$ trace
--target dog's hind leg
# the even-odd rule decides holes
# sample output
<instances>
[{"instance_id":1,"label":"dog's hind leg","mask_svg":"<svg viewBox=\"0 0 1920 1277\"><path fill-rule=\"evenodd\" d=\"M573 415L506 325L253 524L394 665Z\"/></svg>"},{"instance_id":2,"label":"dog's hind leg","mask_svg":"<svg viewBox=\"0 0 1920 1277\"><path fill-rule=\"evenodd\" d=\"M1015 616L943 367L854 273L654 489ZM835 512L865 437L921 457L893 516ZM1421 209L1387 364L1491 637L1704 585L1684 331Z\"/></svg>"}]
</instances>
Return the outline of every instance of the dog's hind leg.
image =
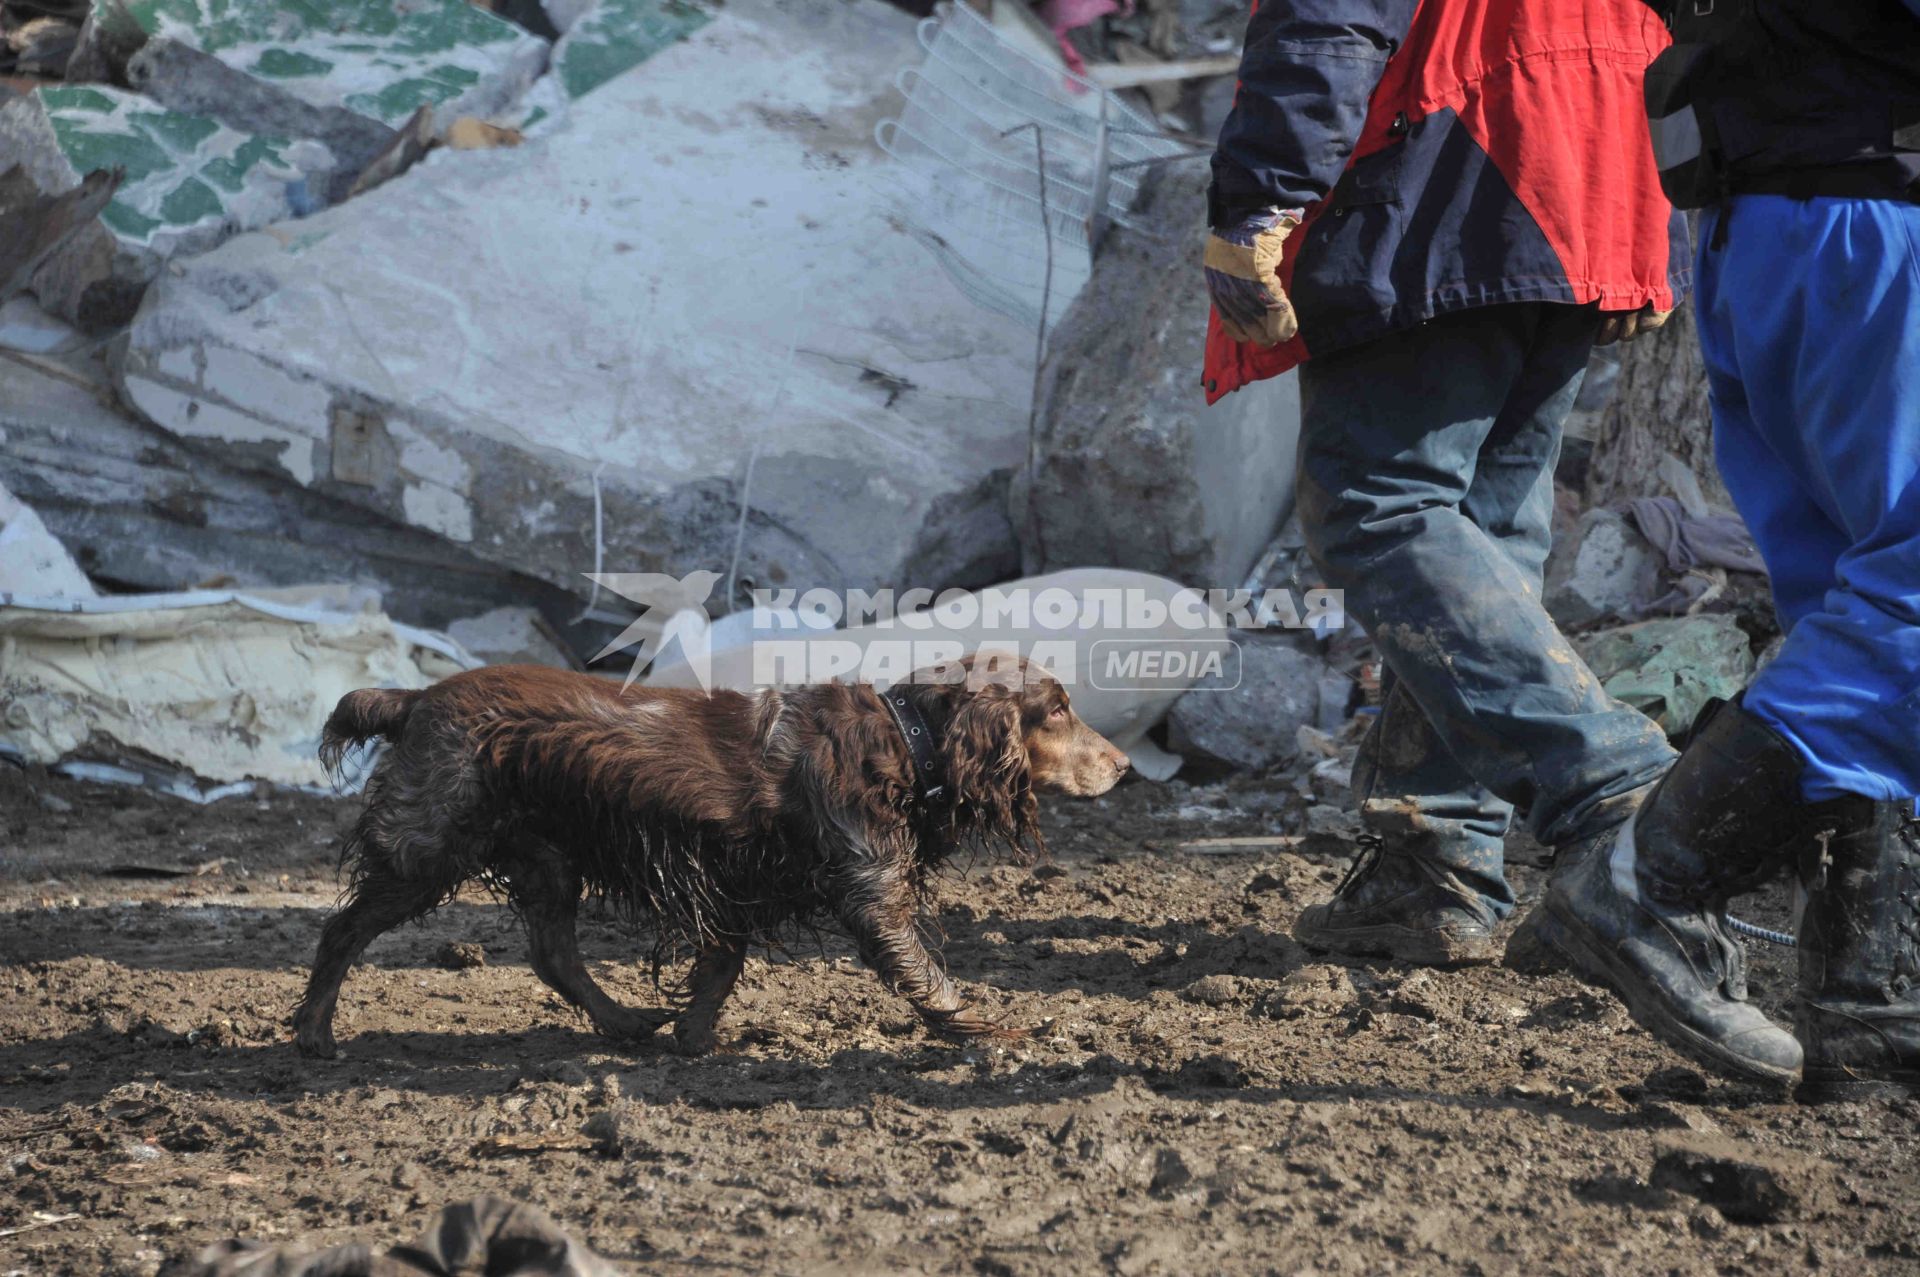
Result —
<instances>
[{"instance_id":1,"label":"dog's hind leg","mask_svg":"<svg viewBox=\"0 0 1920 1277\"><path fill-rule=\"evenodd\" d=\"M398 925L429 912L445 894L440 884L407 881L377 868L356 885L349 903L330 917L325 924L304 998L292 1017L298 1051L305 1056L330 1059L338 1054L331 1027L338 993L347 972L373 939Z\"/></svg>"},{"instance_id":2,"label":"dog's hind leg","mask_svg":"<svg viewBox=\"0 0 1920 1277\"><path fill-rule=\"evenodd\" d=\"M734 940L719 943L699 951L688 979L689 1003L681 1013L674 1030L675 1047L683 1055L698 1055L710 1052L716 1043L716 1028L722 1006L734 989L743 968L746 950L744 942Z\"/></svg>"},{"instance_id":3,"label":"dog's hind leg","mask_svg":"<svg viewBox=\"0 0 1920 1277\"><path fill-rule=\"evenodd\" d=\"M663 1009L638 1010L621 1005L609 996L588 973L578 951L576 928L581 885L578 877L542 857L534 862L521 861L510 881L510 890L528 929L531 963L540 979L573 1006L585 1011L598 1033L617 1040L639 1039L650 1035L672 1020L673 1013Z\"/></svg>"}]
</instances>

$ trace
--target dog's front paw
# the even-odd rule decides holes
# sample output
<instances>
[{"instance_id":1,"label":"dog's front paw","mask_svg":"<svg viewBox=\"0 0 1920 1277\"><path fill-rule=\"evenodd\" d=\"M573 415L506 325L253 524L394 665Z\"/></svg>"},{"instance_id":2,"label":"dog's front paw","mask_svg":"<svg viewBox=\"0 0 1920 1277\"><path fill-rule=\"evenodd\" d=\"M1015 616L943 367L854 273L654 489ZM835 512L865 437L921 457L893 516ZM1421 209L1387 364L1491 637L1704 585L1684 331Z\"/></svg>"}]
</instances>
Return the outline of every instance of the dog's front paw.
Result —
<instances>
[{"instance_id":1,"label":"dog's front paw","mask_svg":"<svg viewBox=\"0 0 1920 1277\"><path fill-rule=\"evenodd\" d=\"M649 1038L674 1019L671 1012L623 1009L616 1015L606 1015L594 1020L594 1027L599 1034L617 1042L635 1042Z\"/></svg>"},{"instance_id":2,"label":"dog's front paw","mask_svg":"<svg viewBox=\"0 0 1920 1277\"><path fill-rule=\"evenodd\" d=\"M673 1046L677 1054L689 1057L705 1055L713 1052L717 1045L717 1034L713 1025L695 1026L683 1022L677 1026L673 1035Z\"/></svg>"},{"instance_id":3,"label":"dog's front paw","mask_svg":"<svg viewBox=\"0 0 1920 1277\"><path fill-rule=\"evenodd\" d=\"M964 1043L982 1041L1016 1041L1030 1037L1030 1031L1002 1025L985 1017L970 1007L963 1007L950 1011L932 1011L923 1013L929 1027L935 1034L948 1041Z\"/></svg>"}]
</instances>

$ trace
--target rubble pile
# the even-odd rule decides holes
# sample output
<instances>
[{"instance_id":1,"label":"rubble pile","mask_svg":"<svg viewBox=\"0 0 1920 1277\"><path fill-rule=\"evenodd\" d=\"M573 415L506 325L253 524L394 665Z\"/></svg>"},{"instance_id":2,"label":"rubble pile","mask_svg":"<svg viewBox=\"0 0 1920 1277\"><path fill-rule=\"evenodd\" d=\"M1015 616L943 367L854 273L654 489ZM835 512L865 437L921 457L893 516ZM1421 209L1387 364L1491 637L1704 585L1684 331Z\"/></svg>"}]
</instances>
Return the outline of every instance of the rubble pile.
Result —
<instances>
[{"instance_id":1,"label":"rubble pile","mask_svg":"<svg viewBox=\"0 0 1920 1277\"><path fill-rule=\"evenodd\" d=\"M39 649L0 668L14 697L52 695L65 656L44 645L122 633L135 607L49 629L48 602L211 589L252 608L278 589L348 581L360 592L343 614L272 641L324 645L373 616L394 680L419 681L407 635L431 632L443 659L580 664L634 618L593 583L603 570L715 582L708 613L736 612L755 590L975 589L1037 576L1090 589L1308 591L1319 584L1288 517L1299 407L1292 377L1261 383L1208 408L1196 390L1206 299L1190 279L1207 173L1181 135L1217 126L1238 19L1193 23L1174 2L1012 4L962 10L945 39L882 0L344 0L321 11L294 0L0 0L8 85L0 117L0 543L12 548L0 587ZM1736 518L1707 508L1678 462L1659 469L1669 492L1585 511L1567 490L1545 600L1614 693L1681 732L1705 699L1737 689L1774 632L1758 561ZM1310 835L1348 830L1351 754L1379 699L1378 661L1356 623L1240 633L1233 664L1152 689L1082 689L1151 776L1172 774L1163 745L1207 771L1281 776ZM958 241L929 234L902 192L957 210L991 196L990 228L1042 240L990 282ZM15 754L186 749L69 698ZM1045 202L1095 188L1102 124L1118 110L1147 156L1069 219ZM1067 146L1006 145L997 103L1027 100ZM976 92L946 133L915 83ZM119 707L138 715L145 694L127 683ZM220 757L199 774L225 780L239 764ZM1130 85L1132 106L1116 107L1101 86ZM900 135L917 129L911 181Z\"/></svg>"},{"instance_id":2,"label":"rubble pile","mask_svg":"<svg viewBox=\"0 0 1920 1277\"><path fill-rule=\"evenodd\" d=\"M0 608L42 615L70 596L230 592L246 607L283 588L351 581L383 623L444 632L459 657L578 665L633 618L590 574L702 572L728 586L706 609L730 613L756 589L974 588L1016 578L1023 557L1008 490L1029 454L1036 344L1030 320L993 309L903 217L875 124L900 109L902 73L936 54L911 15L876 0L413 0L352 0L320 10L293 0L0 0L17 78L0 102L0 220L7 230L0 317L0 470L18 536L59 548L69 575L10 582ZM1223 417L1154 419L1194 352L1168 341L1133 356L1110 410L1063 408L1051 476L1144 429L1162 456L1189 455L1184 485L1167 500L1115 490L1096 497L1119 519L1183 520L1202 510L1200 490L1233 476L1246 491L1207 513L1200 552L1160 564L1203 588L1244 572L1284 511L1291 405L1267 406L1226 436ZM1094 81L1064 79L1069 56L1042 14L1006 4L964 17L1010 75L1094 132L1105 99ZM1169 260L1130 219L1079 250L1080 268L1031 282L1066 310L1086 279L1108 297L1158 293ZM1188 57L1156 68L1105 50L1090 70L1156 87L1123 111L1146 126L1200 100L1186 85L1221 76L1158 7L1150 57ZM73 748L165 755L174 745L117 738L96 705L62 704L81 728L4 741L17 757ZM1137 738L1183 684L1120 701ZM16 660L0 676L21 696L49 683ZM1053 337L1056 375L1097 334ZM1229 456L1238 441L1257 446L1273 473L1263 479ZM982 189L967 156L945 158L960 194ZM1071 479L1043 504L1065 510L1089 504ZM1171 163L1185 143L1151 143Z\"/></svg>"}]
</instances>

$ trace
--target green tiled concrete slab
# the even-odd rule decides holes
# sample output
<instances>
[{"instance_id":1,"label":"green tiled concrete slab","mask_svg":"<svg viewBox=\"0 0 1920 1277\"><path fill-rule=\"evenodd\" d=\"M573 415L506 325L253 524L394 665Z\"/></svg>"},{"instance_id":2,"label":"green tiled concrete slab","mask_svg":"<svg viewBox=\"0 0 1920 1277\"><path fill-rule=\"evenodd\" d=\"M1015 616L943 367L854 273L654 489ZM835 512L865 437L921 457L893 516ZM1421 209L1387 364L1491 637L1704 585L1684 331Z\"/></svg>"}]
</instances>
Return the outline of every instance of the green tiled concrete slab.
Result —
<instances>
[{"instance_id":1,"label":"green tiled concrete slab","mask_svg":"<svg viewBox=\"0 0 1920 1277\"><path fill-rule=\"evenodd\" d=\"M314 105L343 106L396 126L423 105L488 115L509 108L546 65L547 42L463 0L95 0L96 9L116 3L150 35L172 38L218 57L222 62L276 84Z\"/></svg>"},{"instance_id":2,"label":"green tiled concrete slab","mask_svg":"<svg viewBox=\"0 0 1920 1277\"><path fill-rule=\"evenodd\" d=\"M249 136L206 119L159 109L143 97L103 86L42 87L34 96L61 158L77 177L96 168L123 168L125 179L101 218L120 238L151 247L158 237L179 236L229 219L252 226L305 210L307 172L289 158L290 140ZM11 114L34 112L33 100L24 99L6 108Z\"/></svg>"},{"instance_id":3,"label":"green tiled concrete slab","mask_svg":"<svg viewBox=\"0 0 1920 1277\"><path fill-rule=\"evenodd\" d=\"M711 14L689 0L599 0L570 26L554 51L553 70L568 98L577 99L638 65L710 22Z\"/></svg>"}]
</instances>

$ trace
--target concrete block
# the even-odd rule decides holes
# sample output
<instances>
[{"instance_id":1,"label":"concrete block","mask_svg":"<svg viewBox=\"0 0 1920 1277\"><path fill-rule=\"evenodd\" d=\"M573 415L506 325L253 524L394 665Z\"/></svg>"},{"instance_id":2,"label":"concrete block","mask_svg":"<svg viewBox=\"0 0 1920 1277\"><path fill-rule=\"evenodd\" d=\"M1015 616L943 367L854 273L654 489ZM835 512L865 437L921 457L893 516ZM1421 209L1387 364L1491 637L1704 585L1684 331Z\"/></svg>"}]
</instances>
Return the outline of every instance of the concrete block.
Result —
<instances>
[{"instance_id":1,"label":"concrete block","mask_svg":"<svg viewBox=\"0 0 1920 1277\"><path fill-rule=\"evenodd\" d=\"M292 225L243 237L168 270L137 317L118 376L126 399L179 437L223 442L232 460L283 475L405 525L452 536L478 556L584 593L597 556L607 571L727 570L744 500L748 512L735 579L769 588L982 585L1018 570L1004 484L1023 454L1032 333L1022 324L972 306L893 217L878 180L887 161L870 138L895 72L918 55L912 19L873 0L738 0L702 28L572 104L567 125L507 150L436 151L399 181Z\"/></svg>"},{"instance_id":2,"label":"concrete block","mask_svg":"<svg viewBox=\"0 0 1920 1277\"><path fill-rule=\"evenodd\" d=\"M1546 565L1544 601L1548 611L1561 626L1579 626L1611 616L1628 617L1660 593L1661 557L1622 514L1602 507L1585 512L1570 535L1555 543Z\"/></svg>"},{"instance_id":3,"label":"concrete block","mask_svg":"<svg viewBox=\"0 0 1920 1277\"><path fill-rule=\"evenodd\" d=\"M1298 728L1318 721L1320 701L1319 680L1325 672L1325 661L1283 636L1239 639L1240 669L1228 671L1228 677L1204 679L1176 700L1168 718L1168 745L1177 753L1222 763L1241 770L1262 771L1288 763L1298 754Z\"/></svg>"},{"instance_id":4,"label":"concrete block","mask_svg":"<svg viewBox=\"0 0 1920 1277\"><path fill-rule=\"evenodd\" d=\"M1202 250L1205 165L1178 165L1147 191L1139 212L1153 233L1111 236L1084 291L1052 335L1039 465L1031 493L1024 470L1015 480L1013 505L1027 571L1097 562L1159 573L1197 587L1237 587L1290 509L1299 425L1297 380L1293 375L1255 384L1207 407L1200 383L1208 304L1194 267Z\"/></svg>"}]
</instances>

